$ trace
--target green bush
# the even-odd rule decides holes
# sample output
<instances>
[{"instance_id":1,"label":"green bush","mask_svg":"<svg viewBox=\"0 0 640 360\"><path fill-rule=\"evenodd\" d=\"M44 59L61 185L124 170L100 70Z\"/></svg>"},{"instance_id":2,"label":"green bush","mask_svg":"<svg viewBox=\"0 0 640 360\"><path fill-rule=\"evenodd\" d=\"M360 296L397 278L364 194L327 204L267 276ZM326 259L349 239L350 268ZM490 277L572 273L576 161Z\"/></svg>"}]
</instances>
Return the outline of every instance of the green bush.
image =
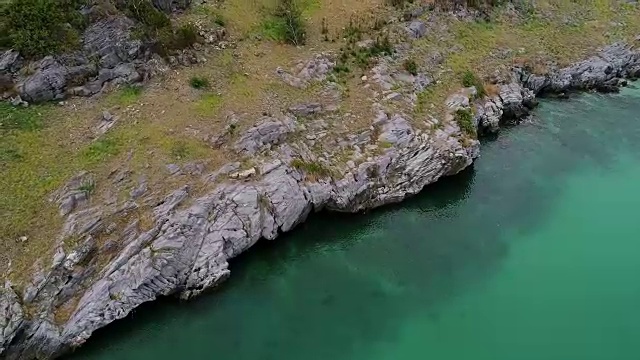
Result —
<instances>
[{"instance_id":1,"label":"green bush","mask_svg":"<svg viewBox=\"0 0 640 360\"><path fill-rule=\"evenodd\" d=\"M156 40L153 51L163 56L167 56L173 51L187 48L198 42L200 38L198 34L197 29L193 24L186 24L174 29L171 27L166 27L161 29L156 32L155 40ZM153 39L154 35L147 35L148 37Z\"/></svg>"},{"instance_id":2,"label":"green bush","mask_svg":"<svg viewBox=\"0 0 640 360\"><path fill-rule=\"evenodd\" d=\"M306 39L306 25L302 15L302 10L295 0L278 0L278 3L273 13L271 18L267 19L263 24L264 32L266 36L274 40L281 41L297 46L305 45Z\"/></svg>"},{"instance_id":3,"label":"green bush","mask_svg":"<svg viewBox=\"0 0 640 360\"><path fill-rule=\"evenodd\" d=\"M476 135L476 129L474 125L473 116L471 110L467 109L458 109L455 114L454 118L457 123L462 131L467 135L475 137Z\"/></svg>"},{"instance_id":4,"label":"green bush","mask_svg":"<svg viewBox=\"0 0 640 360\"><path fill-rule=\"evenodd\" d=\"M171 26L170 20L166 14L154 7L150 0L123 0L118 3L120 10L125 11L130 16L151 29L156 30Z\"/></svg>"},{"instance_id":5,"label":"green bush","mask_svg":"<svg viewBox=\"0 0 640 360\"><path fill-rule=\"evenodd\" d=\"M189 23L177 28L175 32L174 41L174 48L181 49L189 47L193 45L199 41L199 36L197 28L193 24Z\"/></svg>"},{"instance_id":6,"label":"green bush","mask_svg":"<svg viewBox=\"0 0 640 360\"><path fill-rule=\"evenodd\" d=\"M403 68L409 73L414 76L416 76L418 73L418 68L416 62L412 59L406 59L403 64Z\"/></svg>"},{"instance_id":7,"label":"green bush","mask_svg":"<svg viewBox=\"0 0 640 360\"><path fill-rule=\"evenodd\" d=\"M200 76L194 76L192 77L191 77L189 82L190 86L196 89L201 89L208 88L209 86L209 82L207 78Z\"/></svg>"},{"instance_id":8,"label":"green bush","mask_svg":"<svg viewBox=\"0 0 640 360\"><path fill-rule=\"evenodd\" d=\"M79 35L78 30L84 26L84 19L78 10L82 0L12 0L0 6L0 35L0 47L11 47L19 51L25 57L37 57L54 54L66 49L76 47L79 43Z\"/></svg>"},{"instance_id":9,"label":"green bush","mask_svg":"<svg viewBox=\"0 0 640 360\"><path fill-rule=\"evenodd\" d=\"M479 98L485 96L486 94L484 86L484 83L476 74L469 70L468 70L463 73L462 80L462 86L469 87L474 86L477 92L476 96Z\"/></svg>"},{"instance_id":10,"label":"green bush","mask_svg":"<svg viewBox=\"0 0 640 360\"><path fill-rule=\"evenodd\" d=\"M348 67L349 60L352 59L355 64L362 69L366 69L370 67L372 58L383 55L393 55L394 49L387 35L377 38L370 47L358 47L356 44L352 43L347 44L347 47L341 49L341 53L338 59L338 65L341 66Z\"/></svg>"},{"instance_id":11,"label":"green bush","mask_svg":"<svg viewBox=\"0 0 640 360\"><path fill-rule=\"evenodd\" d=\"M304 172L313 177L323 178L331 176L331 170L321 163L314 161L305 161L301 159L295 159L291 161L290 165L294 168L303 172Z\"/></svg>"}]
</instances>

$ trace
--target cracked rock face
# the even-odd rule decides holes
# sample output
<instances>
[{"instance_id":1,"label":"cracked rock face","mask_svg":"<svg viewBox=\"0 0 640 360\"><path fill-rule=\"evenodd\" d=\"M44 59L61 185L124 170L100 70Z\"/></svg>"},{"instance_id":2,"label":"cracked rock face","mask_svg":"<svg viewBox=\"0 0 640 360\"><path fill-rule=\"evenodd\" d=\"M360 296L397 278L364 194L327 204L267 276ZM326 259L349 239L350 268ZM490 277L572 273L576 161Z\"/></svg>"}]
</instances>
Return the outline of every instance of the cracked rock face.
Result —
<instances>
[{"instance_id":1,"label":"cracked rock face","mask_svg":"<svg viewBox=\"0 0 640 360\"><path fill-rule=\"evenodd\" d=\"M0 355L7 348L15 336L24 321L23 312L22 308L18 301L18 297L8 283L7 283L4 288L0 288Z\"/></svg>"}]
</instances>

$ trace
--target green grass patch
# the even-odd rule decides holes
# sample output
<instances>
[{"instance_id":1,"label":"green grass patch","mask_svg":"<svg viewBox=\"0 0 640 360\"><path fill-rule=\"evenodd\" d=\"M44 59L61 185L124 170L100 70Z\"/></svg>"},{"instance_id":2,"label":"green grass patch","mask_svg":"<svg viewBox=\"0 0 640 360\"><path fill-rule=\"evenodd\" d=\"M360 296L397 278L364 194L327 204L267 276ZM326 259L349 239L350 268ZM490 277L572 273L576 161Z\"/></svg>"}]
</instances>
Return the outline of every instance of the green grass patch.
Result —
<instances>
[{"instance_id":1,"label":"green grass patch","mask_svg":"<svg viewBox=\"0 0 640 360\"><path fill-rule=\"evenodd\" d=\"M126 106L131 105L137 102L141 96L143 92L143 87L139 86L130 85L126 85L118 91L112 95L112 99L114 99L109 102L115 103L119 105Z\"/></svg>"},{"instance_id":2,"label":"green grass patch","mask_svg":"<svg viewBox=\"0 0 640 360\"><path fill-rule=\"evenodd\" d=\"M307 161L300 159L295 159L291 161L290 165L294 168L315 177L331 177L331 171L323 164L316 161Z\"/></svg>"},{"instance_id":3,"label":"green grass patch","mask_svg":"<svg viewBox=\"0 0 640 360\"><path fill-rule=\"evenodd\" d=\"M119 153L121 146L114 138L110 138L106 138L98 139L86 147L80 154L82 162L88 165L95 164L106 160L106 159Z\"/></svg>"},{"instance_id":4,"label":"green grass patch","mask_svg":"<svg viewBox=\"0 0 640 360\"><path fill-rule=\"evenodd\" d=\"M4 101L0 101L0 131L9 131L13 130L28 131L33 131L41 129L44 124L44 116L50 107L46 105L39 106L19 107L15 107Z\"/></svg>"},{"instance_id":5,"label":"green grass patch","mask_svg":"<svg viewBox=\"0 0 640 360\"><path fill-rule=\"evenodd\" d=\"M196 111L202 115L213 115L220 107L222 103L222 96L215 94L208 93L201 96L201 97L195 104Z\"/></svg>"},{"instance_id":6,"label":"green grass patch","mask_svg":"<svg viewBox=\"0 0 640 360\"><path fill-rule=\"evenodd\" d=\"M19 150L13 146L4 144L0 141L0 166L5 166L12 162L20 161L23 157Z\"/></svg>"}]
</instances>

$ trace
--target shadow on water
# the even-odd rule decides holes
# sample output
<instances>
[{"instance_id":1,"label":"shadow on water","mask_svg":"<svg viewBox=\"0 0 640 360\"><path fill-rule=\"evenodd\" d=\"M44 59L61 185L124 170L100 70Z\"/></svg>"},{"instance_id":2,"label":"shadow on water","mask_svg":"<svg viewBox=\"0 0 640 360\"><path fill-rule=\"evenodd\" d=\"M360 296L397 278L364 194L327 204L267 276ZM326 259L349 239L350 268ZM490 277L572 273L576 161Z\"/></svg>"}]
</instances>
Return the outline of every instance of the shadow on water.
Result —
<instances>
[{"instance_id":1,"label":"shadow on water","mask_svg":"<svg viewBox=\"0 0 640 360\"><path fill-rule=\"evenodd\" d=\"M483 144L483 154L474 167L427 187L421 194L398 205L356 215L328 213L317 214L293 232L273 241L263 241L231 263L232 278L220 288L185 304L173 299L164 299L142 306L127 318L98 331L87 345L76 352L70 359L149 359L206 358L215 352L217 359L347 359L359 346L392 339L404 319L419 309L428 311L437 322L438 306L484 283L499 267L507 255L515 234L523 234L533 231L550 216L567 177L580 172L582 168L596 166L605 170L614 161L621 147L639 149L640 143L639 126L622 126L619 119L632 116L636 98L588 95L566 102L544 102L534 122L504 131L499 138Z\"/></svg>"}]
</instances>

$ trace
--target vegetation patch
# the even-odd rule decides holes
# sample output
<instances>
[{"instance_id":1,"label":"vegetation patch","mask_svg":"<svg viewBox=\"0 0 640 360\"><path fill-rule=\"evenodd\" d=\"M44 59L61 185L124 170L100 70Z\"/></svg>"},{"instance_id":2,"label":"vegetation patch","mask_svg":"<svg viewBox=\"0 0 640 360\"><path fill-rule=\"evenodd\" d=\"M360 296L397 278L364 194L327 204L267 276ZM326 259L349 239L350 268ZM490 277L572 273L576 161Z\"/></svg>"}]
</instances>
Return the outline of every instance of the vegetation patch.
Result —
<instances>
[{"instance_id":1,"label":"vegetation patch","mask_svg":"<svg viewBox=\"0 0 640 360\"><path fill-rule=\"evenodd\" d=\"M297 0L278 0L276 7L272 14L263 23L263 34L273 40L284 42L296 46L300 46L306 44L306 24L304 20L302 7Z\"/></svg>"},{"instance_id":2,"label":"vegetation patch","mask_svg":"<svg viewBox=\"0 0 640 360\"><path fill-rule=\"evenodd\" d=\"M354 36L352 41L349 41L346 46L342 48L336 65L333 70L337 74L345 74L351 72L351 66L354 65L363 70L369 69L372 64L372 60L376 57L386 55L390 55L394 53L394 49L388 36L388 35L379 36L368 46L360 46L354 40L360 38L352 33L348 36Z\"/></svg>"},{"instance_id":3,"label":"vegetation patch","mask_svg":"<svg viewBox=\"0 0 640 360\"><path fill-rule=\"evenodd\" d=\"M403 68L409 73L414 76L416 76L418 73L418 67L416 63L413 59L408 59L403 62Z\"/></svg>"},{"instance_id":4,"label":"vegetation patch","mask_svg":"<svg viewBox=\"0 0 640 360\"><path fill-rule=\"evenodd\" d=\"M143 91L143 87L139 86L131 85L125 85L117 92L113 96L112 102L116 103L116 104L125 106L133 104L138 101L141 96Z\"/></svg>"},{"instance_id":5,"label":"vegetation patch","mask_svg":"<svg viewBox=\"0 0 640 360\"><path fill-rule=\"evenodd\" d=\"M307 161L300 159L295 159L291 161L290 165L294 168L303 172L313 177L320 178L325 178L331 176L331 170L321 163L316 161Z\"/></svg>"},{"instance_id":6,"label":"vegetation patch","mask_svg":"<svg viewBox=\"0 0 640 360\"><path fill-rule=\"evenodd\" d=\"M200 76L194 76L190 78L189 83L192 88L197 89L204 89L209 88L210 84L208 79L206 77Z\"/></svg>"},{"instance_id":7,"label":"vegetation patch","mask_svg":"<svg viewBox=\"0 0 640 360\"><path fill-rule=\"evenodd\" d=\"M123 11L130 17L138 21L150 30L156 30L172 26L169 17L163 12L154 7L150 0L125 0L117 2L119 8Z\"/></svg>"},{"instance_id":8,"label":"vegetation patch","mask_svg":"<svg viewBox=\"0 0 640 360\"><path fill-rule=\"evenodd\" d=\"M53 54L79 46L79 32L85 25L84 19L78 10L82 4L82 0L12 0L7 2L0 1L0 48L14 48L27 57L39 57Z\"/></svg>"},{"instance_id":9,"label":"vegetation patch","mask_svg":"<svg viewBox=\"0 0 640 360\"><path fill-rule=\"evenodd\" d=\"M214 114L220 107L222 103L222 96L215 94L204 94L196 103L196 110L202 115L210 116Z\"/></svg>"},{"instance_id":10,"label":"vegetation patch","mask_svg":"<svg viewBox=\"0 0 640 360\"><path fill-rule=\"evenodd\" d=\"M48 110L48 106L15 107L5 101L0 101L0 133L13 130L28 131L33 131L41 129L43 126L43 114Z\"/></svg>"},{"instance_id":11,"label":"vegetation patch","mask_svg":"<svg viewBox=\"0 0 640 360\"><path fill-rule=\"evenodd\" d=\"M81 154L82 161L87 164L93 164L98 163L107 159L108 157L113 156L118 154L120 150L120 145L115 139L111 138L103 138L95 141L82 151Z\"/></svg>"},{"instance_id":12,"label":"vegetation patch","mask_svg":"<svg viewBox=\"0 0 640 360\"><path fill-rule=\"evenodd\" d=\"M477 92L476 97L480 98L486 95L484 84L483 82L476 74L469 70L464 72L462 79L462 85L466 87L475 87Z\"/></svg>"},{"instance_id":13,"label":"vegetation patch","mask_svg":"<svg viewBox=\"0 0 640 360\"><path fill-rule=\"evenodd\" d=\"M459 126L462 131L467 135L473 137L477 136L475 127L473 119L473 114L470 109L459 109L454 113L454 118L456 122Z\"/></svg>"}]
</instances>

